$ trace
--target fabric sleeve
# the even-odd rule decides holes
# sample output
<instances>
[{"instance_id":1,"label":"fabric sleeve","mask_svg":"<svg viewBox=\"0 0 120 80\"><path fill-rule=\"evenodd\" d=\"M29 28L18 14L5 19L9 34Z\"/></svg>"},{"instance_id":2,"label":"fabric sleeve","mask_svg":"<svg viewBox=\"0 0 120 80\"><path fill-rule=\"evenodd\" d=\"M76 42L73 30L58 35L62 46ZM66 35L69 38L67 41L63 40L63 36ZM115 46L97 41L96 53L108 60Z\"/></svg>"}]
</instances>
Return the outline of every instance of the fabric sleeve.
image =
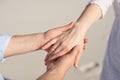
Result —
<instances>
[{"instance_id":1,"label":"fabric sleeve","mask_svg":"<svg viewBox=\"0 0 120 80\"><path fill-rule=\"evenodd\" d=\"M0 34L0 62L3 62L4 60L4 53L7 46L12 36L10 35Z\"/></svg>"},{"instance_id":2,"label":"fabric sleeve","mask_svg":"<svg viewBox=\"0 0 120 80\"><path fill-rule=\"evenodd\" d=\"M0 74L0 80L4 80L3 76Z\"/></svg>"},{"instance_id":3,"label":"fabric sleeve","mask_svg":"<svg viewBox=\"0 0 120 80\"><path fill-rule=\"evenodd\" d=\"M108 9L112 4L114 0L90 0L90 4L97 4L101 9L102 13L102 17L101 17L102 19L105 15Z\"/></svg>"}]
</instances>

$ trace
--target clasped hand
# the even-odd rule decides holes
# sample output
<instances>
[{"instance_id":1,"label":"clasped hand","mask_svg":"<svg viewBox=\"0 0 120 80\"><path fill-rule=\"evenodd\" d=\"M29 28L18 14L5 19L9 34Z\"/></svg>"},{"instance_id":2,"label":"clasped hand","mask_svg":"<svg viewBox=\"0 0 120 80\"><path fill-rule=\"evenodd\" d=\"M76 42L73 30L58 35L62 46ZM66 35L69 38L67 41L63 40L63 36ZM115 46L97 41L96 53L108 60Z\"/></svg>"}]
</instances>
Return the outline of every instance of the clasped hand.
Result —
<instances>
[{"instance_id":1,"label":"clasped hand","mask_svg":"<svg viewBox=\"0 0 120 80\"><path fill-rule=\"evenodd\" d=\"M45 64L48 65L54 60L62 56L64 56L64 55L69 53L69 51L71 51L75 46L79 46L79 50L78 48L76 52L77 52L77 53L75 57L74 64L75 67L78 67L78 63L83 51L85 48L84 42L85 43L87 43L87 39L84 39L85 34L80 27L81 26L79 26L75 23L70 23L69 25L63 26L68 28L70 29L67 29L62 32L59 30L55 32L53 32L53 34L57 34L57 33L61 32L61 34L50 40L41 48L45 50L48 52L48 53L45 59ZM47 31L46 33L48 33Z\"/></svg>"}]
</instances>

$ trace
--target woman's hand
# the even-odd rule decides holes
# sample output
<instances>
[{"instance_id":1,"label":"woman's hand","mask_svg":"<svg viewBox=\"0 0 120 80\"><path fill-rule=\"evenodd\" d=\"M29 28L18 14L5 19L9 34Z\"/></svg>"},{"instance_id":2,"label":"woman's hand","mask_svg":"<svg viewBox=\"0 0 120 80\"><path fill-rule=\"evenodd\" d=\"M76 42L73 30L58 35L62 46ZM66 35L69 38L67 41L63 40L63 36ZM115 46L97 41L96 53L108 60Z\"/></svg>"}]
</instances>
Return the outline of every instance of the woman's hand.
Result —
<instances>
[{"instance_id":1,"label":"woman's hand","mask_svg":"<svg viewBox=\"0 0 120 80\"><path fill-rule=\"evenodd\" d=\"M70 52L69 50L69 53L65 55L60 57L55 60L50 61L48 65L47 66L47 71L41 76L36 80L63 80L66 73L70 68L71 67L73 66L75 57L77 53L77 51L79 48L79 46L75 46Z\"/></svg>"},{"instance_id":2,"label":"woman's hand","mask_svg":"<svg viewBox=\"0 0 120 80\"><path fill-rule=\"evenodd\" d=\"M64 75L68 70L69 68L70 70L70 66L71 68L74 64L74 61L80 46L79 45L74 47L68 52L68 53L63 56L60 57L56 59L50 61L49 64L45 65L47 66L47 71L52 70L57 70L58 73L59 71L59 73Z\"/></svg>"},{"instance_id":3,"label":"woman's hand","mask_svg":"<svg viewBox=\"0 0 120 80\"><path fill-rule=\"evenodd\" d=\"M79 26L77 25L79 24L74 24L74 26L71 30L67 31L60 36L56 38L54 38L58 41L54 44L53 44L49 51L49 52L45 60L46 62L46 63L52 60L64 55L70 51L71 49L77 45L79 45L80 46L78 51L76 52L78 53L75 60L75 67L79 66L77 65L79 61L82 51L83 53L84 39L85 33L83 29ZM43 48L44 49L45 49L49 48L52 43L54 40L55 39L52 40L46 44Z\"/></svg>"},{"instance_id":4,"label":"woman's hand","mask_svg":"<svg viewBox=\"0 0 120 80\"><path fill-rule=\"evenodd\" d=\"M73 26L74 23L72 21L71 23L64 26L58 27L47 31L43 33L43 42L42 40L43 45L42 46L45 46L47 42L48 43L50 40L51 42L51 44L48 45L54 44L57 40L56 36L57 38L59 36L66 31L70 30ZM41 45L40 48L41 49ZM55 40L53 40L53 39L54 39ZM51 41L51 40L52 40L52 41Z\"/></svg>"}]
</instances>

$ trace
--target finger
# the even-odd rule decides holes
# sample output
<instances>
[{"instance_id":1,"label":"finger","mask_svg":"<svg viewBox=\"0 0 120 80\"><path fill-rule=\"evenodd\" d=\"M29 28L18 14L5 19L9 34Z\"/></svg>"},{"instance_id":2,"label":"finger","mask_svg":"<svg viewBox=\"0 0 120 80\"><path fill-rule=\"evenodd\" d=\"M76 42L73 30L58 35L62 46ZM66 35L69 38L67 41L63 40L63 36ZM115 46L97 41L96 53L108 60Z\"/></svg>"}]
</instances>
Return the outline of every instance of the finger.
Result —
<instances>
[{"instance_id":1,"label":"finger","mask_svg":"<svg viewBox=\"0 0 120 80\"><path fill-rule=\"evenodd\" d=\"M55 60L50 60L52 61L45 62L45 64L47 67L52 64L54 64Z\"/></svg>"},{"instance_id":2,"label":"finger","mask_svg":"<svg viewBox=\"0 0 120 80\"><path fill-rule=\"evenodd\" d=\"M84 43L88 43L88 39L86 37L84 40Z\"/></svg>"},{"instance_id":3,"label":"finger","mask_svg":"<svg viewBox=\"0 0 120 80\"><path fill-rule=\"evenodd\" d=\"M72 22L64 26L56 28L58 31L63 31L63 32L68 30L72 28L74 24L74 22Z\"/></svg>"},{"instance_id":4,"label":"finger","mask_svg":"<svg viewBox=\"0 0 120 80\"><path fill-rule=\"evenodd\" d=\"M49 62L45 62L45 64L47 67L51 64L50 60Z\"/></svg>"},{"instance_id":5,"label":"finger","mask_svg":"<svg viewBox=\"0 0 120 80\"><path fill-rule=\"evenodd\" d=\"M78 50L78 53L75 60L75 67L78 68L78 64L81 57L82 50Z\"/></svg>"},{"instance_id":6,"label":"finger","mask_svg":"<svg viewBox=\"0 0 120 80\"><path fill-rule=\"evenodd\" d=\"M54 52L56 50L60 43L59 44L59 40L58 43L54 44L50 49L50 53Z\"/></svg>"},{"instance_id":7,"label":"finger","mask_svg":"<svg viewBox=\"0 0 120 80\"><path fill-rule=\"evenodd\" d=\"M49 56L48 61L53 60L59 57L64 55L70 51L72 49L68 50L70 49L63 49L62 47L58 47L60 48L56 50L55 53L54 53Z\"/></svg>"},{"instance_id":8,"label":"finger","mask_svg":"<svg viewBox=\"0 0 120 80\"><path fill-rule=\"evenodd\" d=\"M62 48L61 49L59 48L58 50L59 50L57 53L52 53L48 56L46 61L50 61L53 60L65 54L63 54L63 52L61 53L61 51L63 51ZM60 50L59 49L60 49Z\"/></svg>"},{"instance_id":9,"label":"finger","mask_svg":"<svg viewBox=\"0 0 120 80\"><path fill-rule=\"evenodd\" d=\"M55 51L56 51L57 48L54 49L54 51L52 51L52 53L50 50L50 53L48 53L45 59L45 61L46 61L50 58L48 57L52 55L56 53L54 52ZM60 42L59 42L55 44L54 47L58 47L60 44Z\"/></svg>"},{"instance_id":10,"label":"finger","mask_svg":"<svg viewBox=\"0 0 120 80\"><path fill-rule=\"evenodd\" d=\"M64 31L66 31L70 29L74 26L74 22L71 22L71 23L65 26L67 28ZM67 27L66 26L67 26Z\"/></svg>"},{"instance_id":11,"label":"finger","mask_svg":"<svg viewBox=\"0 0 120 80\"><path fill-rule=\"evenodd\" d=\"M86 45L84 45L83 48L84 51L86 49Z\"/></svg>"},{"instance_id":12,"label":"finger","mask_svg":"<svg viewBox=\"0 0 120 80\"><path fill-rule=\"evenodd\" d=\"M48 58L48 56L51 54L49 53L48 52L44 60L46 62Z\"/></svg>"},{"instance_id":13,"label":"finger","mask_svg":"<svg viewBox=\"0 0 120 80\"><path fill-rule=\"evenodd\" d=\"M44 50L48 53L49 53L51 48L49 48L53 46L51 46L48 48Z\"/></svg>"},{"instance_id":14,"label":"finger","mask_svg":"<svg viewBox=\"0 0 120 80\"><path fill-rule=\"evenodd\" d=\"M48 62L47 64L46 62L47 70L48 70L53 66L53 62Z\"/></svg>"},{"instance_id":15,"label":"finger","mask_svg":"<svg viewBox=\"0 0 120 80\"><path fill-rule=\"evenodd\" d=\"M59 36L64 32L72 28L74 24L72 21L70 24L60 27L50 30L49 29L46 33L45 31L45 35L49 35L49 36L48 40L56 37ZM55 35L50 35L50 34L54 34ZM56 33L58 34L55 34Z\"/></svg>"},{"instance_id":16,"label":"finger","mask_svg":"<svg viewBox=\"0 0 120 80\"><path fill-rule=\"evenodd\" d=\"M50 55L55 55L56 54L63 49L61 46L61 42L60 42L57 44L56 44L55 48L56 47L53 52L52 51Z\"/></svg>"},{"instance_id":17,"label":"finger","mask_svg":"<svg viewBox=\"0 0 120 80\"><path fill-rule=\"evenodd\" d=\"M77 54L79 49L79 45L75 46L70 52L70 55L75 58Z\"/></svg>"},{"instance_id":18,"label":"finger","mask_svg":"<svg viewBox=\"0 0 120 80\"><path fill-rule=\"evenodd\" d=\"M55 46L57 47L59 44L59 42L58 42L54 44L55 45L50 48L48 53L45 59L46 62L49 56L55 49L52 49L56 47Z\"/></svg>"},{"instance_id":19,"label":"finger","mask_svg":"<svg viewBox=\"0 0 120 80\"><path fill-rule=\"evenodd\" d=\"M70 51L72 48L68 48L60 43L60 44L54 52L49 56L48 60L52 60L58 57L62 56Z\"/></svg>"},{"instance_id":20,"label":"finger","mask_svg":"<svg viewBox=\"0 0 120 80\"><path fill-rule=\"evenodd\" d=\"M43 46L42 49L44 50L48 48L52 45L56 43L58 39L59 38L54 38L56 39L53 39Z\"/></svg>"}]
</instances>

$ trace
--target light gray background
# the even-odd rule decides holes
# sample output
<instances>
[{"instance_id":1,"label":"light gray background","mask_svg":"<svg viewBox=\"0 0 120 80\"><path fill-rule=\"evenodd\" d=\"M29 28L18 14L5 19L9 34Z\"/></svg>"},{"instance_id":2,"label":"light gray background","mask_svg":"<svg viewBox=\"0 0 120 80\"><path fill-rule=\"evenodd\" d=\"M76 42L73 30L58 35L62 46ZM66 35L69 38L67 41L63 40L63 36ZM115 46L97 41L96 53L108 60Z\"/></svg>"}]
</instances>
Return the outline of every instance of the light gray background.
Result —
<instances>
[{"instance_id":1,"label":"light gray background","mask_svg":"<svg viewBox=\"0 0 120 80\"><path fill-rule=\"evenodd\" d=\"M85 7L88 3L89 0L0 0L0 33L9 34L13 34L11 35L18 34L26 34L39 32L43 32L49 29L64 25L72 21L74 21L78 18ZM89 38L89 42L87 45L87 49L84 53L79 65L79 68L83 65L90 64L88 63L94 62L98 62L100 63L100 67L96 68L91 71L84 73L80 73L79 69L72 69L68 72L65 78L65 80L98 80L101 69L103 58L105 51L107 42L113 21L114 17L112 7L108 12L106 16L103 20L98 21L98 23L94 24L92 28L88 31L87 36ZM13 80L34 80L44 72L45 72L44 59L44 58L46 54L44 51L38 51L36 52L35 52L23 55L12 57L7 59L4 63L0 63L0 73L9 78Z\"/></svg>"}]
</instances>

